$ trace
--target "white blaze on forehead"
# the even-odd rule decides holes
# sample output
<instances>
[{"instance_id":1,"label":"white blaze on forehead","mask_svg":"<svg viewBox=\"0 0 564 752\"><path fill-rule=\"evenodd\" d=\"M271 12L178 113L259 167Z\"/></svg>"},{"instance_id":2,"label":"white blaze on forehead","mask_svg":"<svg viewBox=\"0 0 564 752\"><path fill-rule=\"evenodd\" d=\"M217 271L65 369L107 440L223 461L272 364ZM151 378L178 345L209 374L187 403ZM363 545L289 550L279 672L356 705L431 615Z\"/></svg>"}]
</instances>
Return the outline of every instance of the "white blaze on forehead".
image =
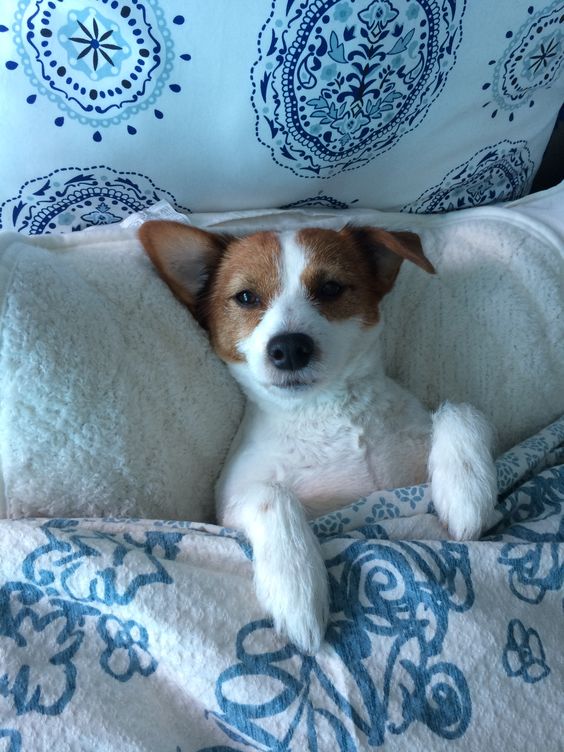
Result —
<instances>
[{"instance_id":1,"label":"white blaze on forehead","mask_svg":"<svg viewBox=\"0 0 564 752\"><path fill-rule=\"evenodd\" d=\"M305 289L301 279L303 273L308 265L308 261L305 249L297 241L297 233L293 231L279 233L279 238L281 250L280 259L281 290L280 297L287 297L297 294L305 295Z\"/></svg>"}]
</instances>

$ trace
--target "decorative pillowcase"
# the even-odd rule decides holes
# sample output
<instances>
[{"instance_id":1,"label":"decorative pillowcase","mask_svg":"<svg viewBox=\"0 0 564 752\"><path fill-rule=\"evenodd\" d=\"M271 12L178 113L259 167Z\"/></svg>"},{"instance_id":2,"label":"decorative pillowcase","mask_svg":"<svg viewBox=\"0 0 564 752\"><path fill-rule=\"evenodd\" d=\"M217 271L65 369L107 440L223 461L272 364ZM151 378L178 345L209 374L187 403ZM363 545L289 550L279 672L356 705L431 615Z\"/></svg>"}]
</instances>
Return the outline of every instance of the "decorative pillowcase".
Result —
<instances>
[{"instance_id":1,"label":"decorative pillowcase","mask_svg":"<svg viewBox=\"0 0 564 752\"><path fill-rule=\"evenodd\" d=\"M87 4L74 0L5 0L0 9L0 227L36 234L114 222L162 198L193 211L273 206L365 207L412 212L437 212L516 198L527 192L549 137L564 91L564 0L516 0L494 3L488 0L217 0L205 3L194 0L95 0Z\"/></svg>"}]
</instances>

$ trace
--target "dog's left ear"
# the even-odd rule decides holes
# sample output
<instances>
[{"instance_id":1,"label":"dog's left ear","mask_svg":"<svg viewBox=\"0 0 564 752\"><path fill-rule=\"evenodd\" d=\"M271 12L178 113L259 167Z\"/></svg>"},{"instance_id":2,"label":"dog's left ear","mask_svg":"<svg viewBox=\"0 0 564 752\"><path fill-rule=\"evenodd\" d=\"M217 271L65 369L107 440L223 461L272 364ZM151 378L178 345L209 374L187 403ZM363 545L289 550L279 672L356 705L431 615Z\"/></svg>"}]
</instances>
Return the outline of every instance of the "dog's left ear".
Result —
<instances>
[{"instance_id":1,"label":"dog's left ear","mask_svg":"<svg viewBox=\"0 0 564 752\"><path fill-rule=\"evenodd\" d=\"M352 237L365 253L369 254L372 262L375 266L383 294L387 293L392 288L402 263L405 258L432 275L436 273L434 267L424 254L420 239L417 234L405 231L387 231L379 228L346 226L341 232L347 236Z\"/></svg>"}]
</instances>

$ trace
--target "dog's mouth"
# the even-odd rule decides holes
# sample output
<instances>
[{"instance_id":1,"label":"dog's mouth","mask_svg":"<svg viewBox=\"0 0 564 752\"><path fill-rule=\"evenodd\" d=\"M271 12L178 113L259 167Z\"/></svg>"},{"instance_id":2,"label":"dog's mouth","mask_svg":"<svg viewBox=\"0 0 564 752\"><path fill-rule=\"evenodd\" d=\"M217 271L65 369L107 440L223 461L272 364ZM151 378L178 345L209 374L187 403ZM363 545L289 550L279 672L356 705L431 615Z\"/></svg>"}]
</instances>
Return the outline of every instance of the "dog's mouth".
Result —
<instances>
[{"instance_id":1,"label":"dog's mouth","mask_svg":"<svg viewBox=\"0 0 564 752\"><path fill-rule=\"evenodd\" d=\"M293 378L288 378L279 382L272 382L271 386L279 390L296 391L302 391L312 387L317 383L317 379Z\"/></svg>"}]
</instances>

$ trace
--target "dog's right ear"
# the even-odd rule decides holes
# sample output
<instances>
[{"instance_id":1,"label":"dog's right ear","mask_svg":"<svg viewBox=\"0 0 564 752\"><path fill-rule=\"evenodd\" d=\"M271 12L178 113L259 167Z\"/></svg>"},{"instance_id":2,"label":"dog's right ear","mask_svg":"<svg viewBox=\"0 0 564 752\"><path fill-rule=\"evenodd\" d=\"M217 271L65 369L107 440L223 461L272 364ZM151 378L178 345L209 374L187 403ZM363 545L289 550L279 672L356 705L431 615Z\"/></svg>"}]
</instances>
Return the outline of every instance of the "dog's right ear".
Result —
<instances>
[{"instance_id":1,"label":"dog's right ear","mask_svg":"<svg viewBox=\"0 0 564 752\"><path fill-rule=\"evenodd\" d=\"M231 238L227 236L212 233L174 221L152 220L144 223L138 231L138 236L143 247L160 274L175 295L186 305L197 320L203 325L200 304L210 278Z\"/></svg>"}]
</instances>

